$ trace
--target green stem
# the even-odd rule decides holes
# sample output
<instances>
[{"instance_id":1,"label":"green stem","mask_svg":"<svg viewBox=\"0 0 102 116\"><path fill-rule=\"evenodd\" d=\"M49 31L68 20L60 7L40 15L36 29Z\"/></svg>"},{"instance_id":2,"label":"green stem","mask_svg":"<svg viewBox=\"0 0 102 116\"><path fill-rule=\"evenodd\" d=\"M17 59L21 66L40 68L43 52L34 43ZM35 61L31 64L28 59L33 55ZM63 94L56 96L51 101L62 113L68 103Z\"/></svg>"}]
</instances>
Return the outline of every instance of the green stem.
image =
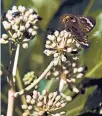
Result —
<instances>
[{"instance_id":1,"label":"green stem","mask_svg":"<svg viewBox=\"0 0 102 116\"><path fill-rule=\"evenodd\" d=\"M23 95L26 90L26 92L29 91L39 83L46 75L51 69L54 65L54 61L51 61L51 62L48 66L40 76L37 80L32 83L27 87L19 92L17 92L13 95L16 97L20 96L18 95Z\"/></svg>"},{"instance_id":2,"label":"green stem","mask_svg":"<svg viewBox=\"0 0 102 116\"><path fill-rule=\"evenodd\" d=\"M2 92L1 94L1 100L4 101L5 104L9 103L8 102L7 98ZM18 107L17 108L16 106L15 111L18 115L19 116L21 116L22 113Z\"/></svg>"},{"instance_id":3,"label":"green stem","mask_svg":"<svg viewBox=\"0 0 102 116\"><path fill-rule=\"evenodd\" d=\"M10 77L7 77L8 79L9 88L8 93L8 105L7 112L7 116L13 116L14 114L14 110L15 96L14 98L15 90L15 83L13 79L16 75L17 66L18 62L19 54L20 45L17 45L16 53L15 53L13 67L12 72L13 73L8 76ZM12 66L12 63L11 64Z\"/></svg>"},{"instance_id":4,"label":"green stem","mask_svg":"<svg viewBox=\"0 0 102 116\"><path fill-rule=\"evenodd\" d=\"M20 92L23 88L23 86L22 81L20 77L19 70L17 69L16 79L17 81L17 85ZM27 106L25 96L21 96L21 100L22 104L26 104Z\"/></svg>"},{"instance_id":5,"label":"green stem","mask_svg":"<svg viewBox=\"0 0 102 116\"><path fill-rule=\"evenodd\" d=\"M94 2L94 0L90 0L90 1L86 9L83 14L85 16L87 16L90 10L91 9Z\"/></svg>"}]
</instances>

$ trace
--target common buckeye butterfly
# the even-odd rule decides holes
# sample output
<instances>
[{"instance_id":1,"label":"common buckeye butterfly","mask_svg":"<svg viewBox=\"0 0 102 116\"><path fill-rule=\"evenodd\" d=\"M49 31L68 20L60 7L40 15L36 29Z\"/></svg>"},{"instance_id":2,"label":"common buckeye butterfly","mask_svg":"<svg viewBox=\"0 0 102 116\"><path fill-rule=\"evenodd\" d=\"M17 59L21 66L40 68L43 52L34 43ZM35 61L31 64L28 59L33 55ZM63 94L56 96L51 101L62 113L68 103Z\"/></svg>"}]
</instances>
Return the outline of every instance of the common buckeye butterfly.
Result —
<instances>
[{"instance_id":1,"label":"common buckeye butterfly","mask_svg":"<svg viewBox=\"0 0 102 116\"><path fill-rule=\"evenodd\" d=\"M96 23L96 21L91 17L87 17L76 15L68 14L66 14L62 16L61 15L60 22L65 25L66 30L70 31L75 37L75 38L80 45L84 47L89 47L89 44L87 40L88 33L93 29Z\"/></svg>"}]
</instances>

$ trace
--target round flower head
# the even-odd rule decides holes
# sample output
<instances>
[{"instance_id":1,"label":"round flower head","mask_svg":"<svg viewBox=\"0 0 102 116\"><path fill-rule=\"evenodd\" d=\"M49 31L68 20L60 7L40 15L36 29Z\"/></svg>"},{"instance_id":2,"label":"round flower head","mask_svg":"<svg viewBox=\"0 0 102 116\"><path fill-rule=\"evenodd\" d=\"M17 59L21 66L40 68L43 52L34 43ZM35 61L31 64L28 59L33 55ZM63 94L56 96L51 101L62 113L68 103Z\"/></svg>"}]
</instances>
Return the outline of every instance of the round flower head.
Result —
<instances>
[{"instance_id":1,"label":"round flower head","mask_svg":"<svg viewBox=\"0 0 102 116\"><path fill-rule=\"evenodd\" d=\"M42 91L42 94L41 94L38 92L34 90L33 93L33 95L32 96L28 95L26 97L26 101L28 105L22 105L22 108L25 112L22 114L25 116L26 110L29 110L30 112L31 113L26 116L32 115L35 116L61 116L65 115L65 112L63 111L58 112L60 113L53 113L60 109L61 111L61 108L65 107L67 103L67 101L65 101L60 95L59 96L57 92L49 93L45 90Z\"/></svg>"},{"instance_id":2,"label":"round flower head","mask_svg":"<svg viewBox=\"0 0 102 116\"><path fill-rule=\"evenodd\" d=\"M30 71L32 72L28 72L28 73L24 75L23 81L25 86L27 86L36 81L37 77L38 76L36 76L34 71ZM38 85L36 85L35 88L36 90L38 87Z\"/></svg>"},{"instance_id":3,"label":"round flower head","mask_svg":"<svg viewBox=\"0 0 102 116\"><path fill-rule=\"evenodd\" d=\"M33 38L34 38L37 33L38 26L37 25L41 20L42 19L37 13L34 9L27 9L23 6L17 6L19 7L14 6L13 5L12 10L8 10L8 12L7 12L3 22L2 21L5 31L6 29L7 33L6 35L8 36L2 36L1 40L0 38L0 43L3 43L4 44L9 42L10 41L13 43L21 44L24 47L22 48L26 48L28 47L27 44L24 43L26 43Z\"/></svg>"},{"instance_id":4,"label":"round flower head","mask_svg":"<svg viewBox=\"0 0 102 116\"><path fill-rule=\"evenodd\" d=\"M65 30L61 30L63 31L56 31L52 34L47 36L48 40L46 42L46 46L45 46L46 48L44 52L47 56L53 55L54 59L54 67L50 70L46 76L46 78L50 78L55 77L60 80L59 87L59 92L61 92L65 84L67 84L69 89L74 92L78 93L79 91L75 86L76 79L81 78L83 77L86 71L87 67L85 66L80 66L80 62L79 57L82 49L80 45L76 40L74 35L70 34L72 33Z\"/></svg>"},{"instance_id":5,"label":"round flower head","mask_svg":"<svg viewBox=\"0 0 102 116\"><path fill-rule=\"evenodd\" d=\"M76 52L81 48L79 43L76 41L71 33L72 32L68 32L65 30L60 31L56 30L54 33L47 36L48 40L46 42L46 46L45 44L46 50L45 48L44 53L48 56L54 55L53 56L55 60L55 65L60 64L62 63L60 62L66 62L67 58L66 59L66 55L69 55L67 54L71 55L71 53L75 51Z\"/></svg>"}]
</instances>

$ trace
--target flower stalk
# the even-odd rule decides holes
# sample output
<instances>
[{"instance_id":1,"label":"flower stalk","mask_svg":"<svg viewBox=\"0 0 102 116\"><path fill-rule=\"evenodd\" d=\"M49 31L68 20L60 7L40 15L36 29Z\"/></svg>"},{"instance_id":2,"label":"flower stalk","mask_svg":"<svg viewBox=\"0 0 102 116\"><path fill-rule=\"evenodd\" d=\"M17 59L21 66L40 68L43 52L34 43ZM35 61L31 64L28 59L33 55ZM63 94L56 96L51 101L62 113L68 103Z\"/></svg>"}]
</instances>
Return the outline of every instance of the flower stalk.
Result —
<instances>
[{"instance_id":1,"label":"flower stalk","mask_svg":"<svg viewBox=\"0 0 102 116\"><path fill-rule=\"evenodd\" d=\"M17 45L17 47L15 55L13 67L12 71L12 75L9 76L11 77L8 77L9 88L8 93L8 103L7 116L13 116L14 108L15 96L14 98L15 89L15 85L14 78L16 75L17 66L18 62L19 54L20 45Z\"/></svg>"},{"instance_id":2,"label":"flower stalk","mask_svg":"<svg viewBox=\"0 0 102 116\"><path fill-rule=\"evenodd\" d=\"M20 96L18 95L23 95L25 91L26 91L26 92L30 90L34 87L44 78L54 65L54 61L51 61L51 62L41 75L40 75L38 79L32 83L27 87L19 92L17 92L13 95L16 97Z\"/></svg>"}]
</instances>

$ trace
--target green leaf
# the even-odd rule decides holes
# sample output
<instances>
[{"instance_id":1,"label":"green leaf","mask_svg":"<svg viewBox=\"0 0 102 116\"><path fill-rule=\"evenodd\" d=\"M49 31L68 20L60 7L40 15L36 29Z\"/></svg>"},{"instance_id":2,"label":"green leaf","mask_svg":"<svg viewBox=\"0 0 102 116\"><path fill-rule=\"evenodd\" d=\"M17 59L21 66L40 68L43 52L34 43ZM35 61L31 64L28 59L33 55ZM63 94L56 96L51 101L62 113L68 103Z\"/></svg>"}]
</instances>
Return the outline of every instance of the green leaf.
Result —
<instances>
[{"instance_id":1,"label":"green leaf","mask_svg":"<svg viewBox=\"0 0 102 116\"><path fill-rule=\"evenodd\" d=\"M83 109L90 94L92 94L95 89L95 87L91 87L90 89L89 87L84 95L79 95L73 100L71 101L73 102L68 103L68 105L66 107L66 112L67 110L66 116L77 116Z\"/></svg>"},{"instance_id":2,"label":"green leaf","mask_svg":"<svg viewBox=\"0 0 102 116\"><path fill-rule=\"evenodd\" d=\"M88 67L88 71L86 75L86 77L93 77L91 78L96 77L102 77L102 13L101 13L97 16L96 20L96 24L95 28L89 37L90 39L90 47L89 49L84 51L84 57L85 63Z\"/></svg>"}]
</instances>

